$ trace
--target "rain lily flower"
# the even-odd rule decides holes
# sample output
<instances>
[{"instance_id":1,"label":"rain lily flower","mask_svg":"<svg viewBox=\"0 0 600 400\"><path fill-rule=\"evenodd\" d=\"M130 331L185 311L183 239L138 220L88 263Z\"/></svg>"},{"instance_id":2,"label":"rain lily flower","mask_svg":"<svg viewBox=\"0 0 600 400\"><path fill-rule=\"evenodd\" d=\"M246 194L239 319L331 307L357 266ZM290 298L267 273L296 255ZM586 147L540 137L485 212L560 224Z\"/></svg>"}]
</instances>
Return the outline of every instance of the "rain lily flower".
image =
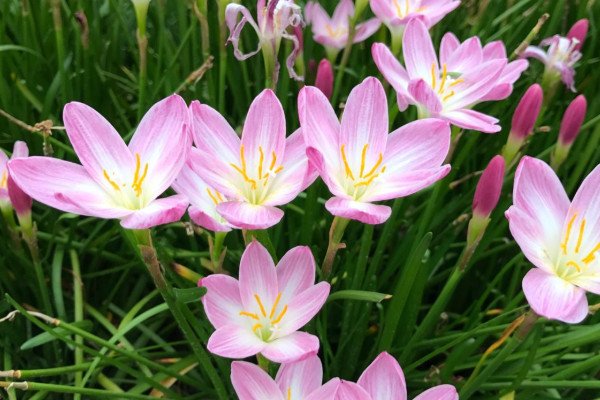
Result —
<instances>
[{"instance_id":1,"label":"rain lily flower","mask_svg":"<svg viewBox=\"0 0 600 400\"><path fill-rule=\"evenodd\" d=\"M340 381L337 377L322 385L323 372L321 362L317 356L313 355L302 361L281 365L274 380L262 369L257 365L246 362L234 361L231 366L231 380L239 400L329 400L333 400Z\"/></svg>"},{"instance_id":2,"label":"rain lily flower","mask_svg":"<svg viewBox=\"0 0 600 400\"><path fill-rule=\"evenodd\" d=\"M335 400L345 400L349 399L356 400L407 400L407 392L405 380L403 372L397 361L390 355L386 352L382 352L364 371L356 383L345 381L341 381L337 390ZM416 400L458 400L458 395L455 388L450 385L440 385L427 390L413 399Z\"/></svg>"},{"instance_id":3,"label":"rain lily flower","mask_svg":"<svg viewBox=\"0 0 600 400\"><path fill-rule=\"evenodd\" d=\"M15 184L7 168L8 158L4 152L0 151L0 208L9 210L6 212L12 212L11 206L15 211L20 219L31 214L32 198L23 192L19 186ZM26 143L22 141L15 141L11 159L22 158L28 157L28 148Z\"/></svg>"},{"instance_id":4,"label":"rain lily flower","mask_svg":"<svg viewBox=\"0 0 600 400\"><path fill-rule=\"evenodd\" d=\"M319 3L320 2L311 1L306 5L305 12L306 21L312 24L312 29L315 41L325 46L328 56L330 60L334 59L337 54L340 50L344 49L347 43L350 26L350 18L354 16L355 8L352 0L341 0L336 7L332 17L331 18ZM379 29L381 23L377 18L373 18L356 25L356 33L352 43L358 43L364 41L372 35Z\"/></svg>"},{"instance_id":5,"label":"rain lily flower","mask_svg":"<svg viewBox=\"0 0 600 400\"><path fill-rule=\"evenodd\" d=\"M342 120L340 124L331 105L323 93L315 87L304 87L298 96L300 121L307 148L307 155L334 196L326 202L326 208L334 215L376 225L385 222L391 214L391 208L384 205L376 205L371 202L393 199L412 194L432 184L446 175L451 166L442 164L449 150L450 130L446 122L434 119L427 119L409 123L388 135L388 111L385 93L381 84L376 78L369 77L353 89L348 98Z\"/></svg>"},{"instance_id":6,"label":"rain lily flower","mask_svg":"<svg viewBox=\"0 0 600 400\"><path fill-rule=\"evenodd\" d=\"M233 3L228 4L225 11L226 22L230 30L230 35L227 43L233 43L235 57L241 61L253 56L262 50L265 58L265 64L268 69L273 64L275 70L267 72L274 74L272 81L276 82L279 68L277 57L278 50L282 39L290 40L293 45L293 50L287 59L286 64L291 77L300 81L304 78L297 75L293 68L295 60L301 50L301 45L296 35L288 32L288 27L302 26L304 24L300 7L290 0L257 0L257 23L246 7ZM259 41L257 49L245 54L239 49L239 42L241 31L248 22L258 35ZM237 19L239 14L243 14L239 23Z\"/></svg>"},{"instance_id":7,"label":"rain lily flower","mask_svg":"<svg viewBox=\"0 0 600 400\"><path fill-rule=\"evenodd\" d=\"M301 132L297 131L286 139L284 113L281 105L273 91L266 89L251 104L244 126L241 140L223 117L215 110L196 101L191 104L192 124L195 143L202 157L192 155L192 167L204 182L225 196L217 206L217 212L231 224L244 229L265 229L278 223L283 216L283 211L275 207L289 203L316 179L316 173L309 165Z\"/></svg>"},{"instance_id":8,"label":"rain lily flower","mask_svg":"<svg viewBox=\"0 0 600 400\"><path fill-rule=\"evenodd\" d=\"M314 285L315 275L315 261L308 247L296 247L287 252L276 267L267 250L259 243L255 241L248 245L241 258L239 273L239 281L227 275L214 274L200 280L199 285L207 288L207 293L203 298L204 309L209 320L216 329L209 339L207 347L212 353L229 358L245 358L260 353L272 362L285 363L299 361L317 353L319 346L318 337L298 330L312 319L323 305L330 291L330 285L324 281Z\"/></svg>"},{"instance_id":9,"label":"rain lily flower","mask_svg":"<svg viewBox=\"0 0 600 400\"><path fill-rule=\"evenodd\" d=\"M315 86L321 90L329 100L331 97L333 90L334 79L333 78L333 71L331 63L326 59L322 59L319 64L316 75Z\"/></svg>"},{"instance_id":10,"label":"rain lily flower","mask_svg":"<svg viewBox=\"0 0 600 400\"><path fill-rule=\"evenodd\" d=\"M600 166L595 168L584 181L571 202L554 171L544 162L535 158L523 157L516 172L514 187L514 203L506 213L512 235L527 258L535 267L528 272L523 280L523 290L532 309L539 315L569 323L580 323L588 313L587 291L600 295L600 213Z\"/></svg>"},{"instance_id":11,"label":"rain lily flower","mask_svg":"<svg viewBox=\"0 0 600 400\"><path fill-rule=\"evenodd\" d=\"M558 168L566 158L574 141L578 135L586 113L587 107L587 103L586 98L582 95L580 95L572 101L565 111L560 127L558 139L556 146L552 155L552 166L555 171Z\"/></svg>"},{"instance_id":12,"label":"rain lily flower","mask_svg":"<svg viewBox=\"0 0 600 400\"><path fill-rule=\"evenodd\" d=\"M189 114L184 100L177 95L172 95L154 105L144 117L127 147L114 128L98 113L88 106L77 102L68 103L64 108L63 115L66 131L82 165L47 157L33 157L12 159L8 164L9 175L21 189L36 200L63 211L77 214L102 218L119 218L123 227L130 229L142 229L179 220L185 211L189 200L180 195L157 199L171 184L181 170L191 146L191 138L187 129Z\"/></svg>"}]
</instances>

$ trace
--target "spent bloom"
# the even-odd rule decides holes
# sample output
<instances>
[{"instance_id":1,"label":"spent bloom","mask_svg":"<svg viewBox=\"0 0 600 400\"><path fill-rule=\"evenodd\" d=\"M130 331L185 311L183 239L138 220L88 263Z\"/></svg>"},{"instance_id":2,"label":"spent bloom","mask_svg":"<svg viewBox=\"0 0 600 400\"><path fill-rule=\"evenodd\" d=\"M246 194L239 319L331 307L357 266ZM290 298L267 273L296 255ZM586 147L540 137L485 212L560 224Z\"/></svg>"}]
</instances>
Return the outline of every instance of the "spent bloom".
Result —
<instances>
[{"instance_id":1,"label":"spent bloom","mask_svg":"<svg viewBox=\"0 0 600 400\"><path fill-rule=\"evenodd\" d=\"M371 203L410 195L432 184L446 175L451 166L442 164L449 150L450 130L446 122L435 119L425 119L407 124L388 135L388 111L385 93L381 83L375 78L369 77L351 91L340 124L331 105L323 93L315 87L305 87L298 96L300 120L310 162L315 167L333 195L326 203L326 209L336 216L353 219L370 224L384 223L392 213L390 207Z\"/></svg>"},{"instance_id":2,"label":"spent bloom","mask_svg":"<svg viewBox=\"0 0 600 400\"><path fill-rule=\"evenodd\" d=\"M513 191L514 203L506 213L509 223L510 231L526 257L535 267L528 272L523 280L523 290L532 309L539 315L569 323L580 323L586 316L589 310L585 291L600 294L600 186L600 167L596 167L580 186L571 203L559 179L551 168L544 162L535 158L523 157L517 169Z\"/></svg>"},{"instance_id":3,"label":"spent bloom","mask_svg":"<svg viewBox=\"0 0 600 400\"><path fill-rule=\"evenodd\" d=\"M207 346L212 353L229 358L245 358L260 353L272 362L283 363L299 361L317 353L319 346L318 337L298 330L312 319L322 307L330 291L330 285L326 282L321 282L315 285L315 262L309 247L296 247L286 253L276 267L267 250L259 242L251 242L242 255L239 271L239 281L227 275L214 274L200 280L199 285L207 288L207 293L203 298L204 309L209 320L216 329L209 339Z\"/></svg>"},{"instance_id":4,"label":"spent bloom","mask_svg":"<svg viewBox=\"0 0 600 400\"><path fill-rule=\"evenodd\" d=\"M154 105L144 116L130 142L128 147L111 124L93 109L83 103L71 102L66 105L63 112L63 118L67 134L82 165L48 157L30 157L11 160L8 164L10 176L22 190L36 200L63 211L77 214L102 218L119 218L123 227L131 229L143 229L180 220L189 202L185 196L178 195L157 199L171 184L181 170L191 146L191 138L187 128L189 115L185 102L179 95L172 95Z\"/></svg>"},{"instance_id":5,"label":"spent bloom","mask_svg":"<svg viewBox=\"0 0 600 400\"><path fill-rule=\"evenodd\" d=\"M332 65L327 59L322 59L319 64L316 75L315 86L321 90L325 95L329 99L331 99L333 88L334 81Z\"/></svg>"},{"instance_id":6,"label":"spent bloom","mask_svg":"<svg viewBox=\"0 0 600 400\"><path fill-rule=\"evenodd\" d=\"M403 50L406 70L384 44L375 43L372 50L374 59L380 71L396 91L399 109L403 112L410 104L417 105L420 117L430 116L442 119L462 128L477 130L488 133L494 133L500 130L497 119L471 109L476 104L483 101L507 97L512 89L512 84L526 66L523 62L507 64L504 48L498 41L483 48L477 37L471 38L460 44L453 35L446 35L442 41L439 60L434 50L430 36L425 24L417 19L408 23L403 39Z\"/></svg>"},{"instance_id":7,"label":"spent bloom","mask_svg":"<svg viewBox=\"0 0 600 400\"><path fill-rule=\"evenodd\" d=\"M282 39L290 40L294 46L286 61L286 65L291 77L301 81L303 77L298 76L294 70L294 62L301 50L301 44L294 32L288 32L289 27L303 26L303 22L301 8L291 0L257 0L257 20L255 21L247 7L233 3L228 4L225 11L226 22L231 32L227 42L233 44L235 57L239 60L244 60L256 54L262 50L265 55L265 59L275 63L275 78L278 74L279 66L277 55ZM257 49L245 54L239 49L239 41L242 30L246 23L250 24L258 36L259 41ZM241 21L237 20L240 13L242 16Z\"/></svg>"},{"instance_id":8,"label":"spent bloom","mask_svg":"<svg viewBox=\"0 0 600 400\"><path fill-rule=\"evenodd\" d=\"M405 380L403 372L397 361L390 355L386 352L382 352L365 370L356 383L341 380L337 389L335 400L407 400L407 392ZM458 395L455 388L450 385L440 385L429 389L416 397L414 400L458 400Z\"/></svg>"},{"instance_id":9,"label":"spent bloom","mask_svg":"<svg viewBox=\"0 0 600 400\"><path fill-rule=\"evenodd\" d=\"M341 0L336 7L332 17L330 17L320 4L315 1L311 1L306 5L305 12L306 22L312 24L312 29L315 41L325 46L327 52L330 58L335 58L339 50L343 49L347 44L349 29L349 18L353 17L355 12L355 8L352 0ZM356 43L362 42L372 35L379 29L381 23L376 17L364 22L357 24L355 28L356 32L353 42Z\"/></svg>"},{"instance_id":10,"label":"spent bloom","mask_svg":"<svg viewBox=\"0 0 600 400\"><path fill-rule=\"evenodd\" d=\"M231 380L239 400L333 400L339 383L339 378L334 378L322 385L323 372L321 361L315 354L302 361L281 365L274 380L262 369L257 365L246 362L236 361L231 364Z\"/></svg>"},{"instance_id":11,"label":"spent bloom","mask_svg":"<svg viewBox=\"0 0 600 400\"><path fill-rule=\"evenodd\" d=\"M32 200L30 196L23 192L19 186L15 184L8 171L7 164L9 160L5 153L0 150L0 208L4 209L10 206L15 210L19 218L31 214ZM26 143L22 141L16 141L14 144L13 151L11 159L24 158L28 157L28 148Z\"/></svg>"},{"instance_id":12,"label":"spent bloom","mask_svg":"<svg viewBox=\"0 0 600 400\"><path fill-rule=\"evenodd\" d=\"M276 207L290 202L316 179L316 172L309 166L301 131L297 131L286 139L285 116L281 105L273 91L266 89L251 104L240 139L224 118L215 110L196 101L191 104L193 134L199 155L192 153L191 166L204 182L224 196L222 202L220 198L216 208L218 213L231 224L244 229L265 229L278 223L283 216L283 211Z\"/></svg>"}]
</instances>

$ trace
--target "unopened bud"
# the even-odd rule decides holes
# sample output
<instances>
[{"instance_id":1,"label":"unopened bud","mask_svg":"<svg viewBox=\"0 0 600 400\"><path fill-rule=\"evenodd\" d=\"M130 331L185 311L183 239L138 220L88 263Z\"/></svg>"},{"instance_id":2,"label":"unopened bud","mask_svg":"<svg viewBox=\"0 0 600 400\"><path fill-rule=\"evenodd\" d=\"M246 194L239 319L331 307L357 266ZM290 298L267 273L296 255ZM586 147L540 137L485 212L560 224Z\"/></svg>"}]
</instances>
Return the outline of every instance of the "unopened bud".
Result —
<instances>
[{"instance_id":1,"label":"unopened bud","mask_svg":"<svg viewBox=\"0 0 600 400\"><path fill-rule=\"evenodd\" d=\"M493 158L483 172L476 188L473 203L473 216L469 224L467 238L468 247L469 246L479 241L489 222L489 217L494 208L496 207L500 197L504 178L505 168L505 161L503 157L498 155Z\"/></svg>"},{"instance_id":2,"label":"unopened bud","mask_svg":"<svg viewBox=\"0 0 600 400\"><path fill-rule=\"evenodd\" d=\"M587 101L583 95L580 95L573 100L567 108L565 112L561 123L558 140L554 151L551 156L551 165L555 172L568 156L571 147L579 133L584 119L587 108Z\"/></svg>"},{"instance_id":3,"label":"unopened bud","mask_svg":"<svg viewBox=\"0 0 600 400\"><path fill-rule=\"evenodd\" d=\"M140 37L145 37L146 33L146 24L147 14L149 6L150 0L131 0L133 4L135 10L138 27Z\"/></svg>"},{"instance_id":4,"label":"unopened bud","mask_svg":"<svg viewBox=\"0 0 600 400\"><path fill-rule=\"evenodd\" d=\"M540 85L535 84L529 87L529 88L521 99L513 115L510 134L506 145L503 151L503 155L507 165L511 162L528 136L532 133L538 116L540 112L543 100L543 91Z\"/></svg>"},{"instance_id":5,"label":"unopened bud","mask_svg":"<svg viewBox=\"0 0 600 400\"><path fill-rule=\"evenodd\" d=\"M331 99L333 88L333 83L334 83L332 66L330 62L326 59L322 59L319 64L318 68L315 82L315 86L323 92L328 99Z\"/></svg>"},{"instance_id":6,"label":"unopened bud","mask_svg":"<svg viewBox=\"0 0 600 400\"><path fill-rule=\"evenodd\" d=\"M585 40L587 33L589 24L588 19L581 19L576 22L572 27L567 34L567 38L571 39L575 39L579 42L574 46L574 50L577 51L581 48Z\"/></svg>"}]
</instances>

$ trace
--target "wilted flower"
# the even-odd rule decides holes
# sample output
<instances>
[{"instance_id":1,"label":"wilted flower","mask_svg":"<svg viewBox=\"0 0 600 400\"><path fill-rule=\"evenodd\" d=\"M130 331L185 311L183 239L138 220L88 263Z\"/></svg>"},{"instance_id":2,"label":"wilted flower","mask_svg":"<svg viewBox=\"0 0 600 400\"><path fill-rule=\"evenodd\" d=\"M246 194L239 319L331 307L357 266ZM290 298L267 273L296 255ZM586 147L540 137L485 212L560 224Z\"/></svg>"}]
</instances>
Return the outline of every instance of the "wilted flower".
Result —
<instances>
[{"instance_id":1,"label":"wilted flower","mask_svg":"<svg viewBox=\"0 0 600 400\"><path fill-rule=\"evenodd\" d=\"M329 100L331 97L333 90L334 79L333 78L333 70L330 62L326 59L322 59L319 64L316 75L315 86L321 90Z\"/></svg>"},{"instance_id":2,"label":"wilted flower","mask_svg":"<svg viewBox=\"0 0 600 400\"><path fill-rule=\"evenodd\" d=\"M509 223L510 231L526 257L536 268L531 269L523 279L523 290L532 309L539 315L569 323L580 323L588 313L587 291L600 295L600 212L600 166L596 167L584 181L571 203L559 179L551 168L544 162L535 158L523 157L516 172L513 195L514 203L506 213Z\"/></svg>"},{"instance_id":3,"label":"wilted flower","mask_svg":"<svg viewBox=\"0 0 600 400\"><path fill-rule=\"evenodd\" d=\"M586 98L582 95L580 95L574 99L567 108L564 114L560 127L558 139L556 146L552 155L552 166L555 171L567 157L572 145L579 133L582 124L584 120L587 108L587 103Z\"/></svg>"}]
</instances>

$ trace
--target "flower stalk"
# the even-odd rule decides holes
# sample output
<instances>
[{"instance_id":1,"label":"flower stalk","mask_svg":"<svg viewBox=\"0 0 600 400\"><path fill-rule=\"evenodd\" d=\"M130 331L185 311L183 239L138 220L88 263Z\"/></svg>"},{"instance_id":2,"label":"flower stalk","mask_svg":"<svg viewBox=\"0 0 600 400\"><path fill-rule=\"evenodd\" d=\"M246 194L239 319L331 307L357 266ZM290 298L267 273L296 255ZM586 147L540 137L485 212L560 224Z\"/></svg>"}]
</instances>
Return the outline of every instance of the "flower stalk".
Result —
<instances>
[{"instance_id":1,"label":"flower stalk","mask_svg":"<svg viewBox=\"0 0 600 400\"><path fill-rule=\"evenodd\" d=\"M147 14L150 0L132 0L134 6L138 28L136 33L136 37L138 45L139 57L138 97L138 119L141 119L144 114L145 108L145 101L147 85L147 46L148 42L146 32L146 26Z\"/></svg>"},{"instance_id":2,"label":"flower stalk","mask_svg":"<svg viewBox=\"0 0 600 400\"><path fill-rule=\"evenodd\" d=\"M351 219L336 216L333 221L330 229L329 238L329 242L326 254L322 266L321 273L323 279L327 279L331 274L334 260L338 250L342 249L346 247L345 243L341 242L346 228Z\"/></svg>"}]
</instances>

